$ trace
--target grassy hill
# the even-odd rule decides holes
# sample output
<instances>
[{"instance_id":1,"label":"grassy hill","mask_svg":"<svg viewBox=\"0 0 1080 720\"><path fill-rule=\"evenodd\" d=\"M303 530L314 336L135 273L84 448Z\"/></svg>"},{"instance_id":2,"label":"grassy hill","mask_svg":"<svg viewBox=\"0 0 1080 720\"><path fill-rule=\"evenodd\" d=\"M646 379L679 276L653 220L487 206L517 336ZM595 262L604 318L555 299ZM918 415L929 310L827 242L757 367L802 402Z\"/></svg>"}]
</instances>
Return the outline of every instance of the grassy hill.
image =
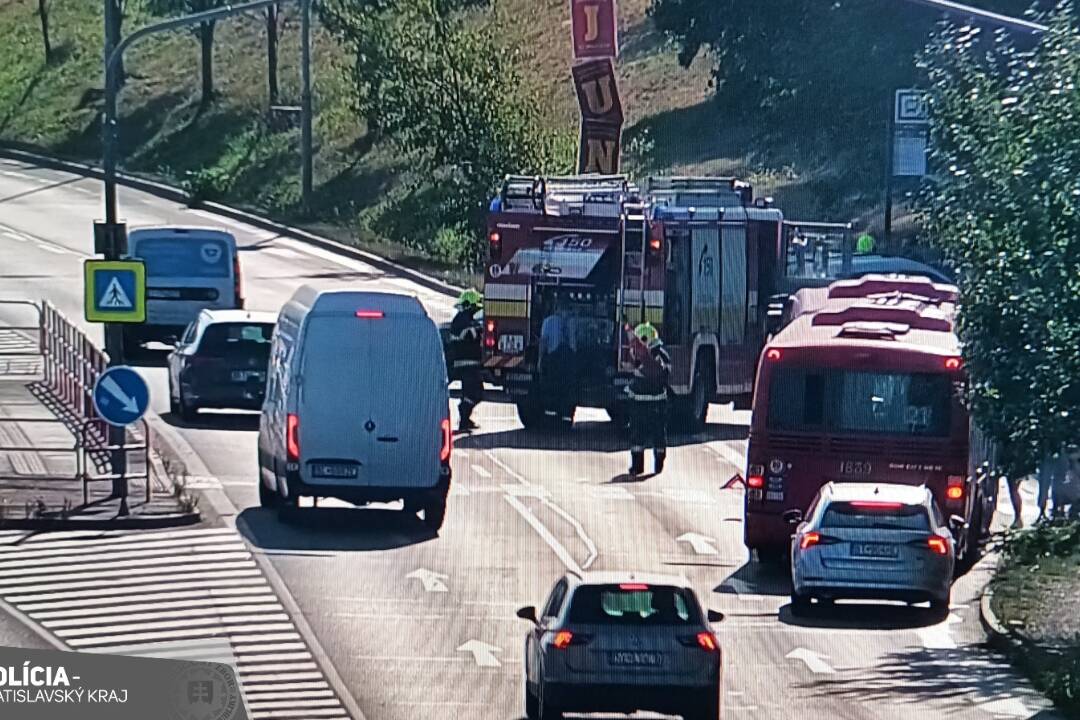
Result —
<instances>
[{"instance_id":1,"label":"grassy hill","mask_svg":"<svg viewBox=\"0 0 1080 720\"><path fill-rule=\"evenodd\" d=\"M218 23L215 50L215 77L219 98L210 108L200 109L198 101L198 45L192 33L182 32L148 38L130 51L125 62L129 77L120 99L122 168L189 185L198 192L298 222L298 130L267 121L265 29L261 16L246 16ZM881 141L856 136L831 144L734 121L711 99L709 58L699 58L688 70L678 66L675 50L647 17L648 0L623 0L619 4L622 52L617 64L622 100L628 116L623 143L628 162L638 171L736 174L753 180L761 192L773 194L787 214L805 219L840 220L871 212L879 202ZM100 157L101 62L101 2L54 2L50 20L56 58L44 63L36 0L0 0L0 140L35 146L68 157L94 160ZM388 245L371 230L371 220L400 189L410 166L387 143L372 143L352 110L347 56L332 38L316 29L314 52L316 120L315 200L313 217L301 220L306 225L395 257L418 259L428 255L425 237ZM572 131L577 125L577 109L570 78L569 16L566 0L498 0L500 14L511 19L506 36L521 47L523 73L545 99L550 122ZM279 48L282 104L298 104L299 19L290 3ZM125 33L153 20L135 6L125 23Z\"/></svg>"}]
</instances>

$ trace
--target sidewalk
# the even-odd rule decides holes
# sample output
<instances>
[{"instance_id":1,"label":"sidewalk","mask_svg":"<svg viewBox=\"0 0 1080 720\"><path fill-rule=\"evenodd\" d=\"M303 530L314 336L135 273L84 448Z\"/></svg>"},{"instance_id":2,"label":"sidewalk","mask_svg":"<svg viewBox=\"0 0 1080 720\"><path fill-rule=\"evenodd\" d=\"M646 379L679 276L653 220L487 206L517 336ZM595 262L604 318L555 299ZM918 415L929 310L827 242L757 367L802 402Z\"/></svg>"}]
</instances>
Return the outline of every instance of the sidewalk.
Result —
<instances>
[{"instance_id":1,"label":"sidewalk","mask_svg":"<svg viewBox=\"0 0 1080 720\"><path fill-rule=\"evenodd\" d=\"M118 517L119 500L111 499L112 481L107 479L87 483L84 496L84 484L78 477L79 453L76 440L84 421L68 410L43 382L23 373L1 373L0 378L0 527L34 529L141 527L164 527L198 522L198 513L192 508L182 507L174 497L169 479L151 469L151 500L147 501L147 480L143 478L128 480L128 517ZM99 451L86 453L86 474L90 476L109 476L108 452ZM144 451L133 450L128 453L128 472L136 477L146 475L147 470ZM145 439L131 434L128 442L142 443ZM95 435L92 428L88 434L92 443Z\"/></svg>"}]
</instances>

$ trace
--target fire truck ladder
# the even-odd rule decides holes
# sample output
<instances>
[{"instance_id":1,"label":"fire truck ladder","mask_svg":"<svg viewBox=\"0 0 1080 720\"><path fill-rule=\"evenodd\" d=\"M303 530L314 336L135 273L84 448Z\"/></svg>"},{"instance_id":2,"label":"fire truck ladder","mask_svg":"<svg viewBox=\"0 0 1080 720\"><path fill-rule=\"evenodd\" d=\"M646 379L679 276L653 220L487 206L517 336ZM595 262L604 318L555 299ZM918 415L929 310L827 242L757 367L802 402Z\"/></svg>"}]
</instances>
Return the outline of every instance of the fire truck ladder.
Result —
<instances>
[{"instance_id":1,"label":"fire truck ladder","mask_svg":"<svg viewBox=\"0 0 1080 720\"><path fill-rule=\"evenodd\" d=\"M713 198L706 206L736 206L750 203L752 198L752 189L750 185L733 177L723 176L714 177L708 176L651 176L646 179L645 190L652 201L664 204L676 204L676 198L680 198L677 204L688 205L687 199L692 197ZM722 198L728 201L723 203Z\"/></svg>"},{"instance_id":2,"label":"fire truck ladder","mask_svg":"<svg viewBox=\"0 0 1080 720\"><path fill-rule=\"evenodd\" d=\"M645 277L648 235L647 211L650 205L644 203L625 203L622 209L620 226L621 232L621 259L619 293L619 312L620 324L629 323L633 325L647 320L645 288ZM632 316L628 309L631 304L630 296L636 292L634 300L639 312ZM625 343L619 342L620 355L619 362L621 366L624 360Z\"/></svg>"},{"instance_id":3,"label":"fire truck ladder","mask_svg":"<svg viewBox=\"0 0 1080 720\"><path fill-rule=\"evenodd\" d=\"M617 216L619 205L629 196L637 192L624 175L537 176L508 175L504 180L502 191L503 209L557 215L586 215Z\"/></svg>"}]
</instances>

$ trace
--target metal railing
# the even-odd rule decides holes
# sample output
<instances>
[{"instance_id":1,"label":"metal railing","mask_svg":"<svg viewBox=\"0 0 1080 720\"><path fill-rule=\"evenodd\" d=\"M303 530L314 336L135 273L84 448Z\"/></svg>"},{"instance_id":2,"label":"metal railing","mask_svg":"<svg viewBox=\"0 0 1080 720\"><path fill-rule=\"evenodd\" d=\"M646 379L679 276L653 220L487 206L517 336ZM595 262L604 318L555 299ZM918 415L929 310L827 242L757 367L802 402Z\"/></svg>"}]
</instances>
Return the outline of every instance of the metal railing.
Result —
<instances>
[{"instance_id":1,"label":"metal railing","mask_svg":"<svg viewBox=\"0 0 1080 720\"><path fill-rule=\"evenodd\" d=\"M93 419L97 417L92 398L95 383L108 364L107 356L84 334L50 304L46 302L41 307L41 344L44 361L45 383L58 394L63 401L81 417Z\"/></svg>"},{"instance_id":2,"label":"metal railing","mask_svg":"<svg viewBox=\"0 0 1080 720\"><path fill-rule=\"evenodd\" d=\"M133 465L129 462L125 463L126 470L123 476L128 480L145 481L145 499L148 504L152 498L152 487L150 474L151 466L149 455L149 429L145 419L140 419L136 425L141 429L141 440L128 429L122 445L108 444L108 428L102 419L89 419L82 423L76 436L76 476L82 483L84 504L88 503L90 482L112 481L122 477L111 471L100 473L91 471L90 454L110 454L114 451L122 451L127 455L133 452L140 452L143 463L143 471L131 472Z\"/></svg>"}]
</instances>

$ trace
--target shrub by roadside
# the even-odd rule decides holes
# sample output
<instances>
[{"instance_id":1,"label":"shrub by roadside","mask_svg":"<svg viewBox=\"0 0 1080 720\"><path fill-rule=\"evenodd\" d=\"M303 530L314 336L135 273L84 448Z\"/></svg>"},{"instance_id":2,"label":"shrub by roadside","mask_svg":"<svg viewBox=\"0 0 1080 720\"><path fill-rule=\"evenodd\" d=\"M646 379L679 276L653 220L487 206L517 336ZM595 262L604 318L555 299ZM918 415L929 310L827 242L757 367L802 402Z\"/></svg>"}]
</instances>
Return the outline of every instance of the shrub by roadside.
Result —
<instances>
[{"instance_id":1,"label":"shrub by roadside","mask_svg":"<svg viewBox=\"0 0 1080 720\"><path fill-rule=\"evenodd\" d=\"M991 586L993 590L991 606L1001 623L1020 641L1012 659L1031 679L1037 688L1048 696L1068 717L1080 718L1080 615L1075 607L1080 594L1080 520L1056 520L1038 525L1031 530L1007 534L1002 547L1002 559Z\"/></svg>"}]
</instances>

